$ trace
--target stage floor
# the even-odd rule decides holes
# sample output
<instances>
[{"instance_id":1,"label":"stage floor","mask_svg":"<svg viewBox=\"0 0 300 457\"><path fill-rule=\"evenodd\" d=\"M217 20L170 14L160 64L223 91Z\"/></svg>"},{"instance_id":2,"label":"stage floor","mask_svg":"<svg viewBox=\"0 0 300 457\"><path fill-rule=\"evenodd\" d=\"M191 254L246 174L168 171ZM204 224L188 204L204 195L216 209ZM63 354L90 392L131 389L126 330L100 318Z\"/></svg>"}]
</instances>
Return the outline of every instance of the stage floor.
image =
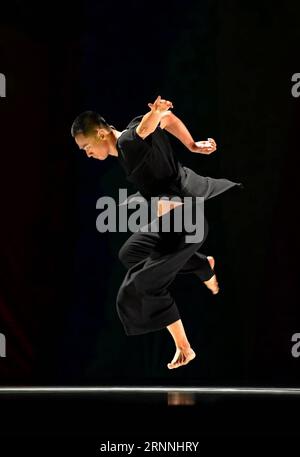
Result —
<instances>
[{"instance_id":1,"label":"stage floor","mask_svg":"<svg viewBox=\"0 0 300 457\"><path fill-rule=\"evenodd\" d=\"M100 387L88 388L35 388L35 390L27 388L15 390L1 388L0 395L1 427L0 436L1 450L7 444L13 453L0 452L0 456L13 455L20 450L38 452L46 445L48 450L66 449L72 455L81 449L85 457L105 454L99 447L105 444L132 442L137 446L146 442L198 442L202 450L202 455L207 455L207 449L229 446L230 452L239 451L241 442L248 449L257 450L255 440L260 439L260 446L265 446L268 451L275 445L277 451L281 445L286 450L299 438L300 389L224 388L177 388L172 386L152 388L117 387L113 388ZM117 451L111 451L105 455L116 455ZM181 452L176 454L172 451L170 455L186 455ZM144 454L141 449L133 455ZM128 455L123 452L118 455Z\"/></svg>"}]
</instances>

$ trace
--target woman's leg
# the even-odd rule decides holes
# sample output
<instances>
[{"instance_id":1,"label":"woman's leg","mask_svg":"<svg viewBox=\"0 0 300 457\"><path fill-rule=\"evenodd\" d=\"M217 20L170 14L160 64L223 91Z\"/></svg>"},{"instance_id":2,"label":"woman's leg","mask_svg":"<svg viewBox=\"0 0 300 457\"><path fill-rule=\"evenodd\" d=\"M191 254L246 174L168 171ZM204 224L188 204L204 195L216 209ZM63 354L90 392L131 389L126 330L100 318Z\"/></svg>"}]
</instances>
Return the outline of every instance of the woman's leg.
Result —
<instances>
[{"instance_id":1,"label":"woman's leg","mask_svg":"<svg viewBox=\"0 0 300 457\"><path fill-rule=\"evenodd\" d=\"M186 364L195 358L195 354L188 341L180 315L174 300L169 291L169 286L173 281L177 273L190 269L190 264L187 269L186 265L193 254L197 251L203 243L207 235L208 228L207 223L204 218L205 230L204 239L197 243L189 243L185 241L186 232L176 232L160 233L161 237L157 245L146 260L141 270L136 273L134 281L137 290L141 297L143 309L143 314L149 326L155 329L166 327L172 336L175 344L176 350L174 358L168 365L168 369L177 368ZM175 218L176 209L174 209L172 214Z\"/></svg>"},{"instance_id":2,"label":"woman's leg","mask_svg":"<svg viewBox=\"0 0 300 457\"><path fill-rule=\"evenodd\" d=\"M146 259L157 245L162 242L159 233L155 232L135 232L128 238L119 251L119 259L126 269L129 269L142 260ZM214 273L214 269L209 261L209 257L199 252L195 252L187 261L178 272L181 274L190 274L192 273L199 277L202 282L207 281L213 277Z\"/></svg>"},{"instance_id":3,"label":"woman's leg","mask_svg":"<svg viewBox=\"0 0 300 457\"><path fill-rule=\"evenodd\" d=\"M171 334L175 343L176 349L175 355L170 363L167 364L169 369L177 368L182 365L185 365L195 358L196 354L191 347L186 335L181 318L179 320L167 326L167 328Z\"/></svg>"},{"instance_id":4,"label":"woman's leg","mask_svg":"<svg viewBox=\"0 0 300 457\"><path fill-rule=\"evenodd\" d=\"M173 298L170 294L168 287L174 279L177 273L181 271L191 256L200 248L207 234L207 224L205 220L206 233L203 240L198 243L185 243L185 232L177 233L138 232L133 234L126 248L121 250L119 258L128 262L128 258L132 259L133 264L128 271L118 293L117 300L118 313L127 335L135 335L168 328L174 340L176 347L176 354L168 368L175 368L185 364L194 357L186 337L178 309ZM138 238L146 240L143 247L136 243ZM138 259L148 253L151 246L151 252L147 257L138 262ZM133 250L134 255L128 255L131 246L136 246ZM183 353L184 349L187 353Z\"/></svg>"},{"instance_id":5,"label":"woman's leg","mask_svg":"<svg viewBox=\"0 0 300 457\"><path fill-rule=\"evenodd\" d=\"M124 243L119 252L119 258L120 260L128 270L141 261L146 259L155 247L164 244L170 244L170 240L161 233L149 231L148 232L140 231L135 233ZM214 259L199 252L192 253L192 255L180 269L177 273L184 274L194 273L204 284L214 294L218 293L219 289L217 279L214 270ZM158 200L156 209L157 217L156 222L160 223L161 217L173 210L178 206L182 206L183 202L164 200ZM151 208L149 208L149 216L151 213ZM166 251L166 246L164 246L164 250ZM172 236L171 238L171 243L172 245Z\"/></svg>"},{"instance_id":6,"label":"woman's leg","mask_svg":"<svg viewBox=\"0 0 300 457\"><path fill-rule=\"evenodd\" d=\"M146 259L157 244L158 244L160 237L159 233L155 232L140 232L140 231L132 234L120 248L118 257L121 262L128 270L142 260Z\"/></svg>"}]
</instances>

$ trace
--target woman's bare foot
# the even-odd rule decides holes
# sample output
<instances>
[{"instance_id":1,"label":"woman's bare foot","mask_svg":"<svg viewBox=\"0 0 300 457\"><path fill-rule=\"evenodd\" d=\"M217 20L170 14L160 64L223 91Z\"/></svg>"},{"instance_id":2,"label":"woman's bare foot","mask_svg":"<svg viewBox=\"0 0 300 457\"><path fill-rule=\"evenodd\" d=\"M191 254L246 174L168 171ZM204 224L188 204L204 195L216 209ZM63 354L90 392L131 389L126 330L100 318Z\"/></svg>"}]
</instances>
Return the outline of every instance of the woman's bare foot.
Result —
<instances>
[{"instance_id":1,"label":"woman's bare foot","mask_svg":"<svg viewBox=\"0 0 300 457\"><path fill-rule=\"evenodd\" d=\"M172 361L167 365L169 369L174 369L187 364L196 357L196 355L192 348L190 346L186 348L176 348L176 352L174 357Z\"/></svg>"},{"instance_id":2,"label":"woman's bare foot","mask_svg":"<svg viewBox=\"0 0 300 457\"><path fill-rule=\"evenodd\" d=\"M207 256L207 259L209 263L212 270L214 270L215 262L215 261L214 257L210 256Z\"/></svg>"},{"instance_id":3,"label":"woman's bare foot","mask_svg":"<svg viewBox=\"0 0 300 457\"><path fill-rule=\"evenodd\" d=\"M211 290L213 294L217 294L219 292L219 288L217 279L215 273L209 280L205 281L203 281L206 286ZM215 261L213 257L211 256L207 256L207 259L209 263L212 270L213 270L215 265Z\"/></svg>"}]
</instances>

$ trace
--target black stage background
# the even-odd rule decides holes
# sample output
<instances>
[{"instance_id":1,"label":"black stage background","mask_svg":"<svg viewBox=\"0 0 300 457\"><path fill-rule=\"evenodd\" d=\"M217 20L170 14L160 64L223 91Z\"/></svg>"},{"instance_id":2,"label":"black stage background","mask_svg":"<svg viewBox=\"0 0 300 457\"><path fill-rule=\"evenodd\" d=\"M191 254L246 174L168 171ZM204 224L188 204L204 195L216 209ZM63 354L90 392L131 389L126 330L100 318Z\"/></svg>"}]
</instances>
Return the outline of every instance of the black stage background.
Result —
<instances>
[{"instance_id":1,"label":"black stage background","mask_svg":"<svg viewBox=\"0 0 300 457\"><path fill-rule=\"evenodd\" d=\"M181 386L300 387L300 352L297 343L300 332L300 316L298 294L298 141L300 102L293 78L300 70L300 4L297 0L277 3L270 1L205 0L141 3L134 0L118 4L91 0L70 3L12 0L0 6L0 159L1 213L0 236L0 420L0 456L30 455L99 455L100 444L152 441L196 441L201 455L224 454L226 449L233 455L269 455L271 448L286 456L295 451L299 434L299 395L295 393L202 393L154 392L66 393L3 392L4 386ZM221 292L215 297L192 275L179 275L172 287L189 339L198 356L187 366L174 371L166 368L175 351L168 331L127 338L116 311L115 298L125 273L117 252L130 233L99 233L96 229L96 200L105 194L118 198L119 187L132 191L115 156L102 162L88 159L79 151L69 133L74 116L87 109L96 110L121 131L134 116L148 112L147 104L159 94L173 102L175 112L187 125L196 141L214 137L219 148L211 156L194 155L169 136L181 162L204 176L224 177L245 183L243 192L230 191L206 203L206 211L211 229L202 251L215 256Z\"/></svg>"},{"instance_id":2,"label":"black stage background","mask_svg":"<svg viewBox=\"0 0 300 457\"><path fill-rule=\"evenodd\" d=\"M1 384L6 385L145 385L215 385L300 386L300 359L292 356L292 335L300 331L296 250L298 243L297 212L299 206L298 175L298 128L300 101L292 95L292 75L299 70L300 2L251 1L247 2L206 0L168 3L153 1L146 10L136 0L116 5L89 0L70 4L13 1L3 7L0 32L1 72L6 76L6 97L0 98L1 126L1 244L0 331L6 336L7 356L0 359ZM134 116L148 112L147 104L158 94L173 101L174 111L187 125L196 140L214 137L219 149L210 156L192 154L175 139L171 140L182 163L203 175L227 178L243 182L246 188L242 193L228 192L206 204L211 231L202 251L215 256L221 291L215 298L192 276L180 276L172 286L189 337L199 357L183 370L170 371L165 367L173 354L173 344L167 331L127 338L116 313L115 298L125 272L117 256L118 250L129 234L96 232L95 221L97 216L96 201L102 195L118 196L118 187L130 187L116 158L110 157L105 161L88 160L77 148L70 135L70 127L75 115L86 109L97 110L121 131Z\"/></svg>"},{"instance_id":3,"label":"black stage background","mask_svg":"<svg viewBox=\"0 0 300 457\"><path fill-rule=\"evenodd\" d=\"M6 336L7 354L0 358L0 385L83 385L300 386L300 359L292 355L292 336L300 331L297 260L299 191L298 186L298 143L300 100L292 95L292 76L300 70L300 2L195 0L166 2L153 1L147 6L135 0L118 4L87 0L73 4L13 1L1 6L0 29L0 72L6 76L6 97L0 98L1 153L0 332ZM192 276L180 276L172 286L189 337L198 357L184 369L168 370L166 364L173 356L173 343L167 330L136 337L126 337L116 312L115 299L125 271L118 258L118 250L129 234L96 232L95 221L97 216L96 201L102 195L118 196L118 187L130 187L116 158L110 157L104 162L88 159L77 148L70 135L70 125L78 113L87 109L95 109L121 131L133 117L148 111L147 104L159 94L172 101L175 113L186 123L197 141L213 136L219 147L211 156L194 155L173 138L172 142L182 163L205 176L224 177L245 183L243 193L231 191L208 202L206 208L211 231L202 251L215 256L221 291L215 298Z\"/></svg>"}]
</instances>

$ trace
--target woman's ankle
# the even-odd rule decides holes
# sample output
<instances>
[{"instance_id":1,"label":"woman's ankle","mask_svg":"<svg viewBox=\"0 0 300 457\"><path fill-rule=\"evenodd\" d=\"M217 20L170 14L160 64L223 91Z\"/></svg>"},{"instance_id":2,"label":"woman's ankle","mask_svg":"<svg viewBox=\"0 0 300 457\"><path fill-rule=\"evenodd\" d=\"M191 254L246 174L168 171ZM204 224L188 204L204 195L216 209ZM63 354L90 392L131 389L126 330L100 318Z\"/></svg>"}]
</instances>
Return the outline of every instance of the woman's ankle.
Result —
<instances>
[{"instance_id":1,"label":"woman's ankle","mask_svg":"<svg viewBox=\"0 0 300 457\"><path fill-rule=\"evenodd\" d=\"M187 350L191 348L190 343L187 341L184 342L176 343L176 348L180 350L184 350L183 351Z\"/></svg>"}]
</instances>

